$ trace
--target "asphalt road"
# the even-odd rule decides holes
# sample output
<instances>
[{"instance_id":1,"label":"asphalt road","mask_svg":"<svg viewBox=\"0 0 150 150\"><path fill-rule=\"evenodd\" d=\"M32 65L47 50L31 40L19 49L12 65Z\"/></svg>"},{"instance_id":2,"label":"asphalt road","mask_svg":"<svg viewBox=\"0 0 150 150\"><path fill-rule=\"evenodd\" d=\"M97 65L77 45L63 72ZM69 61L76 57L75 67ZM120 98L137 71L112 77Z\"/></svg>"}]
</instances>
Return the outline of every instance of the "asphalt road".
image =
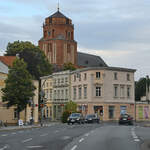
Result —
<instances>
[{"instance_id":1,"label":"asphalt road","mask_svg":"<svg viewBox=\"0 0 150 150\"><path fill-rule=\"evenodd\" d=\"M107 124L92 124L76 125L58 124L46 127L20 130L6 131L1 131L0 134L0 150L27 150L31 149L38 150L147 150L145 144L146 146L149 141L150 144L150 128L143 127L137 126L120 126L116 124L112 124L111 123Z\"/></svg>"}]
</instances>

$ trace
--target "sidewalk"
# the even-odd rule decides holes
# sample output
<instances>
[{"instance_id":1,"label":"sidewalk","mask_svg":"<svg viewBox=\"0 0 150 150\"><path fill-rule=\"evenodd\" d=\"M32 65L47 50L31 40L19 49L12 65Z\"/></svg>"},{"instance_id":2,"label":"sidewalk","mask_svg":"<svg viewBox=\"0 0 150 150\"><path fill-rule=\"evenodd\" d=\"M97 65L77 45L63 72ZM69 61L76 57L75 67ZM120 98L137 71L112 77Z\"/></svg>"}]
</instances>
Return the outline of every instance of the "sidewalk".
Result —
<instances>
[{"instance_id":1,"label":"sidewalk","mask_svg":"<svg viewBox=\"0 0 150 150\"><path fill-rule=\"evenodd\" d=\"M26 125L20 126L10 126L4 127L0 127L0 131L4 131L17 130L27 129L34 128L47 127L53 126L57 124L59 124L59 122L52 122L48 123L43 123L42 127L41 124L33 125L28 125L24 126Z\"/></svg>"}]
</instances>

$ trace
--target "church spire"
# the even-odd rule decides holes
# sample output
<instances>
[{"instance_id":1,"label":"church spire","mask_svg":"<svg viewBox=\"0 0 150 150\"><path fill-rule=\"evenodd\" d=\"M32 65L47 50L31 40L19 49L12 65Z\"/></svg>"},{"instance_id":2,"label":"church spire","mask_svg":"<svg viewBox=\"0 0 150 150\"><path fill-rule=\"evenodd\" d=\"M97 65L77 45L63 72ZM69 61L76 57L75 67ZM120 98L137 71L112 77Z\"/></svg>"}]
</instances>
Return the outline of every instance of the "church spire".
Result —
<instances>
[{"instance_id":1,"label":"church spire","mask_svg":"<svg viewBox=\"0 0 150 150\"><path fill-rule=\"evenodd\" d=\"M59 12L60 7L59 9L59 0L58 1L58 5L57 9Z\"/></svg>"}]
</instances>

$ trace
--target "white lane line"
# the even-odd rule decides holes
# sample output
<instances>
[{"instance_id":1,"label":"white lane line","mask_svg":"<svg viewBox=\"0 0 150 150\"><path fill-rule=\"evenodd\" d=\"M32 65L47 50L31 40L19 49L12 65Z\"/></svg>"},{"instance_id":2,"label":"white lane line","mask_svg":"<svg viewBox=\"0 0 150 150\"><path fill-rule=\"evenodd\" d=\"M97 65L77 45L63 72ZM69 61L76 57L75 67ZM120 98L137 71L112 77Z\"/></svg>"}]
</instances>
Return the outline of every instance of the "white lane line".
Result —
<instances>
[{"instance_id":1,"label":"white lane line","mask_svg":"<svg viewBox=\"0 0 150 150\"><path fill-rule=\"evenodd\" d=\"M2 148L0 148L0 150L4 150L8 148L8 145L6 145Z\"/></svg>"},{"instance_id":2,"label":"white lane line","mask_svg":"<svg viewBox=\"0 0 150 150\"><path fill-rule=\"evenodd\" d=\"M42 148L44 146L27 146L28 149L33 149L38 148Z\"/></svg>"},{"instance_id":3,"label":"white lane line","mask_svg":"<svg viewBox=\"0 0 150 150\"><path fill-rule=\"evenodd\" d=\"M141 140L137 139L134 139L135 142L139 142Z\"/></svg>"},{"instance_id":4,"label":"white lane line","mask_svg":"<svg viewBox=\"0 0 150 150\"><path fill-rule=\"evenodd\" d=\"M15 135L17 133L13 132L12 135Z\"/></svg>"},{"instance_id":5,"label":"white lane line","mask_svg":"<svg viewBox=\"0 0 150 150\"><path fill-rule=\"evenodd\" d=\"M60 131L56 130L55 133L58 133Z\"/></svg>"},{"instance_id":6,"label":"white lane line","mask_svg":"<svg viewBox=\"0 0 150 150\"><path fill-rule=\"evenodd\" d=\"M79 141L80 144L83 140L84 142L84 138L81 138Z\"/></svg>"},{"instance_id":7,"label":"white lane line","mask_svg":"<svg viewBox=\"0 0 150 150\"><path fill-rule=\"evenodd\" d=\"M39 135L42 136L47 136L49 134L47 133L45 134Z\"/></svg>"},{"instance_id":8,"label":"white lane line","mask_svg":"<svg viewBox=\"0 0 150 150\"><path fill-rule=\"evenodd\" d=\"M30 139L23 140L22 143L28 142L32 140L32 138L28 138Z\"/></svg>"},{"instance_id":9,"label":"white lane line","mask_svg":"<svg viewBox=\"0 0 150 150\"><path fill-rule=\"evenodd\" d=\"M84 135L88 137L89 135L89 133L87 133Z\"/></svg>"},{"instance_id":10,"label":"white lane line","mask_svg":"<svg viewBox=\"0 0 150 150\"><path fill-rule=\"evenodd\" d=\"M4 135L0 135L3 136L8 136L8 134L2 134Z\"/></svg>"},{"instance_id":11,"label":"white lane line","mask_svg":"<svg viewBox=\"0 0 150 150\"><path fill-rule=\"evenodd\" d=\"M74 145L71 150L75 150L77 147L77 145Z\"/></svg>"}]
</instances>

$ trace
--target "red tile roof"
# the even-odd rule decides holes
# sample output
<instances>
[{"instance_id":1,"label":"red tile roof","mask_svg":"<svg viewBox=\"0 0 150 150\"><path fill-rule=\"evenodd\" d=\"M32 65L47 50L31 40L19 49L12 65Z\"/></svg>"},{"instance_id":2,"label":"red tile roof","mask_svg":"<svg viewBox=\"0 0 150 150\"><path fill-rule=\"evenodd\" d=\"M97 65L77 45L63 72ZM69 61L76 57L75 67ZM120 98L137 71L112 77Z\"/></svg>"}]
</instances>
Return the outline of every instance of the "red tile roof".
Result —
<instances>
[{"instance_id":1,"label":"red tile roof","mask_svg":"<svg viewBox=\"0 0 150 150\"><path fill-rule=\"evenodd\" d=\"M4 63L4 64L8 66L12 66L13 62L16 58L16 56L0 56L0 61Z\"/></svg>"}]
</instances>

